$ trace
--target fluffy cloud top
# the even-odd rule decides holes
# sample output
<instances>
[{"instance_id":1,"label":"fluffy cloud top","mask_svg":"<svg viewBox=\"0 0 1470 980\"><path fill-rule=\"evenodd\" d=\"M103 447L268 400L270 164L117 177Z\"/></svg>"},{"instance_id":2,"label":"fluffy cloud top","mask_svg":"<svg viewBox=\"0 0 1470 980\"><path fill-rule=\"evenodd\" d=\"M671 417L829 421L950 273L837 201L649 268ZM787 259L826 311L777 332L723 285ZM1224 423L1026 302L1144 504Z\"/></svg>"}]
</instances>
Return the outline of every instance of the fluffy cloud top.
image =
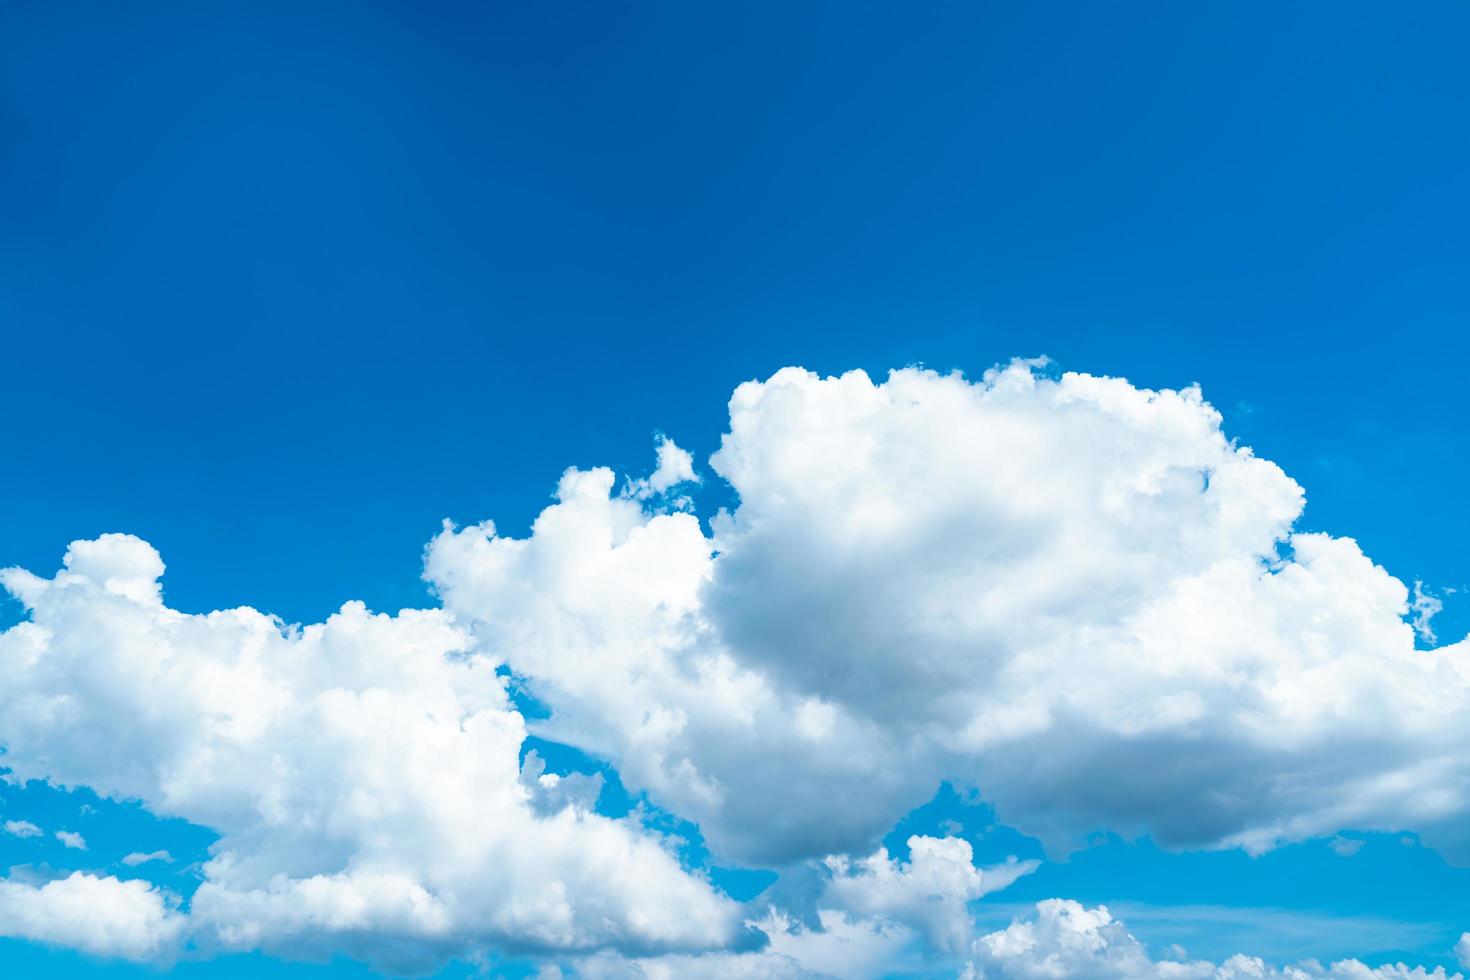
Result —
<instances>
[{"instance_id":1,"label":"fluffy cloud top","mask_svg":"<svg viewBox=\"0 0 1470 980\"><path fill-rule=\"evenodd\" d=\"M826 859L834 874L826 892L828 901L837 908L866 917L883 916L921 930L931 948L949 953L962 949L972 930L967 903L1004 887L1038 867L1038 861L1012 862L983 870L973 866L971 845L962 839L915 836L909 839L910 861L905 864L892 860L885 849L856 863L839 857Z\"/></svg>"},{"instance_id":2,"label":"fluffy cloud top","mask_svg":"<svg viewBox=\"0 0 1470 980\"><path fill-rule=\"evenodd\" d=\"M653 473L646 478L633 480L628 483L626 488L628 495L644 500L665 494L673 488L682 484L698 481L692 455L667 437L660 437L656 447L657 464Z\"/></svg>"},{"instance_id":3,"label":"fluffy cloud top","mask_svg":"<svg viewBox=\"0 0 1470 980\"><path fill-rule=\"evenodd\" d=\"M1470 647L1416 650L1428 607L1347 539L1293 531L1304 493L1280 468L1230 441L1198 390L1148 392L1119 379L1043 374L1020 362L973 380L909 368L876 383L860 371L829 379L791 368L733 393L729 430L709 466L738 493L738 506L705 524L672 494L696 476L692 456L663 439L654 475L619 485L610 469L568 470L526 538L500 536L492 523L443 530L427 547L424 572L443 608L376 616L352 601L324 623L290 628L250 608L187 616L163 604L159 554L128 534L75 542L52 578L10 568L0 578L31 616L0 636L0 740L15 776L86 787L214 828L221 834L190 907L186 934L201 947L322 955L340 950L403 971L486 948L556 952L591 970L796 971L871 976L970 945L967 903L1026 868L975 869L963 841L917 838L906 864L874 850L879 837L944 779L979 790L1005 821L1064 849L1096 829L1153 834L1167 846L1264 848L1344 829L1413 829L1462 858L1470 796ZM763 951L728 952L746 915L635 823L594 814L595 780L549 774L534 754L519 760L527 723L505 694L506 669L551 710L534 731L614 762L625 784L699 824L718 860L776 865L837 855L814 918L779 908L749 921L768 941ZM1015 929L1095 937L1126 948L1100 912L1057 906ZM975 969L1031 972L981 943Z\"/></svg>"},{"instance_id":4,"label":"fluffy cloud top","mask_svg":"<svg viewBox=\"0 0 1470 980\"><path fill-rule=\"evenodd\" d=\"M767 948L757 952L632 959L607 954L577 961L571 968L580 977L807 977L874 978L927 970L967 950L975 932L967 903L1004 887L1036 867L1036 862L1014 862L983 870L974 866L971 845L962 839L916 836L909 838L910 861L895 860L883 848L861 860L830 857L821 866L822 886L807 921L772 905L746 924L766 936Z\"/></svg>"}]
</instances>

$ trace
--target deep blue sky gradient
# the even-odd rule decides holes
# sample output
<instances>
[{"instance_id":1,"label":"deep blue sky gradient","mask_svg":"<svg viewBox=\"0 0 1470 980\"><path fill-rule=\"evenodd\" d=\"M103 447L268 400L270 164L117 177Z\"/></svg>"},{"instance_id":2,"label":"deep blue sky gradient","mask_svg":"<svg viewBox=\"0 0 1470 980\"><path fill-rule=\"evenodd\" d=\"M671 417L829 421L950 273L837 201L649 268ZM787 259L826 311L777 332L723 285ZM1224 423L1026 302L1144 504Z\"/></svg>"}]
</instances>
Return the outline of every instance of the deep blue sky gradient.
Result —
<instances>
[{"instance_id":1,"label":"deep blue sky gradient","mask_svg":"<svg viewBox=\"0 0 1470 980\"><path fill-rule=\"evenodd\" d=\"M1441 591L1470 585L1465 557L1470 269L1470 7L1462 3L781 4L4 4L0 25L0 561L50 573L70 539L116 530L143 535L164 553L170 604L195 611L248 603L295 621L319 619L351 597L388 610L430 602L418 573L422 547L444 517L523 532L568 464L647 470L657 430L705 457L717 445L731 388L791 363L827 372L921 364L975 374L1011 356L1049 354L1062 366L1171 388L1197 381L1226 417L1226 429L1306 485L1306 527L1355 536L1390 572ZM1442 931L1404 954L1439 958L1470 920L1470 878L1416 846L1376 839L1349 860L1316 843L1254 861L1241 855L1169 856L1116 841L1018 884L1005 900L1045 897L1292 908L1442 922ZM0 962L86 971L95 964L1 943ZM1450 594L1439 628L1453 639L1470 627L1470 602ZM8 790L0 814L82 804ZM86 861L74 852L39 855L0 838L3 863ZM252 968L236 960L188 967L180 976L227 977ZM200 849L194 830L161 829L173 847Z\"/></svg>"}]
</instances>

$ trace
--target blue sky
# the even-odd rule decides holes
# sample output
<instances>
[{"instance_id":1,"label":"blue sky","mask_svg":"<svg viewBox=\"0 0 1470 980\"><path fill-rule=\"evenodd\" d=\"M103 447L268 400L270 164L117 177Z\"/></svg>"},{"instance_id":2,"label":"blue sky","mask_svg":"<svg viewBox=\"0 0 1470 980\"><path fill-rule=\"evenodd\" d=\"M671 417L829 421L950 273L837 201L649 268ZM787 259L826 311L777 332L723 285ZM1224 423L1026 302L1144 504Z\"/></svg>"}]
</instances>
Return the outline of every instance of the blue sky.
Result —
<instances>
[{"instance_id":1,"label":"blue sky","mask_svg":"<svg viewBox=\"0 0 1470 980\"><path fill-rule=\"evenodd\" d=\"M435 604L422 576L425 546L446 519L524 538L566 466L646 473L656 433L688 449L705 480L691 493L703 521L736 497L706 462L727 429L730 391L793 364L824 374L920 365L973 377L1014 357L1049 356L1060 370L1124 377L1140 388L1200 386L1231 436L1299 481L1308 499L1297 529L1351 537L1387 571L1442 598L1438 636L1458 641L1467 631L1464 486L1470 196L1463 108L1470 10L1460 4L1002 5L433 5L76 5L6 4L0 25L0 399L10 430L0 462L0 563L51 576L69 542L122 531L149 541L167 561L167 604L188 614L249 605L293 623L319 622L351 598L386 612ZM1363 847L1345 857L1323 835L1252 857L1237 849L1173 853L1099 825L1095 845L974 904L980 923L999 929L1024 905L1055 896L1118 908L1140 940L1214 959L1245 950L1282 963L1309 956L1454 965L1451 946L1470 925L1470 874L1403 830L1340 829ZM124 870L188 896L216 829L156 818L137 803L34 785L0 787L0 817L40 825L47 837L0 836L0 867L119 874L124 854L169 849L175 863ZM935 802L895 823L889 848L957 821L980 863L1046 856L1035 837L998 825L992 808L935 782ZM548 746L552 769L605 772L600 810L619 817L640 802L691 840L682 858L696 866L737 867L595 753ZM154 970L12 939L0 941L0 962L18 975L143 976ZM185 960L172 969L184 977L368 975L351 957L308 966L252 953ZM717 870L714 881L742 901L773 876ZM83 832L88 850L64 848L52 829ZM9 598L0 601L0 626L28 616Z\"/></svg>"}]
</instances>

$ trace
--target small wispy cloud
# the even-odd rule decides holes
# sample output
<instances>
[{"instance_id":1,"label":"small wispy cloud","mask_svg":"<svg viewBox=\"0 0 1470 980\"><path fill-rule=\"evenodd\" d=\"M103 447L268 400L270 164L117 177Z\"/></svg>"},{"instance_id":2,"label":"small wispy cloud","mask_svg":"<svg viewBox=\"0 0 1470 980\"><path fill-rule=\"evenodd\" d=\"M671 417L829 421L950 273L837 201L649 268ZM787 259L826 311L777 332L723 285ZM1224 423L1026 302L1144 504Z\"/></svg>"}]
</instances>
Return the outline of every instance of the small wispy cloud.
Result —
<instances>
[{"instance_id":1,"label":"small wispy cloud","mask_svg":"<svg viewBox=\"0 0 1470 980\"><path fill-rule=\"evenodd\" d=\"M1432 619L1443 610L1443 601L1438 597L1425 591L1422 581L1416 580L1413 585L1413 598L1410 608L1410 621L1417 635L1425 642L1432 645L1438 641L1431 624ZM1453 594L1454 590L1449 588L1446 593Z\"/></svg>"},{"instance_id":2,"label":"small wispy cloud","mask_svg":"<svg viewBox=\"0 0 1470 980\"><path fill-rule=\"evenodd\" d=\"M67 848L87 851L87 843L81 834L68 831L63 830L55 832L55 837Z\"/></svg>"},{"instance_id":3,"label":"small wispy cloud","mask_svg":"<svg viewBox=\"0 0 1470 980\"><path fill-rule=\"evenodd\" d=\"M4 832L9 835L21 838L31 838L39 836L44 832L36 825L26 820L8 820L3 825Z\"/></svg>"},{"instance_id":4,"label":"small wispy cloud","mask_svg":"<svg viewBox=\"0 0 1470 980\"><path fill-rule=\"evenodd\" d=\"M137 852L131 853L121 859L121 863L130 867L135 867L147 863L157 861L170 864L174 859L167 850L157 850L149 853Z\"/></svg>"},{"instance_id":5,"label":"small wispy cloud","mask_svg":"<svg viewBox=\"0 0 1470 980\"><path fill-rule=\"evenodd\" d=\"M1176 943L1189 950L1190 954L1222 957L1248 949L1253 954L1287 963L1309 957L1343 958L1350 955L1369 956L1383 952L1427 946L1435 942L1443 928L1438 923L1414 922L1374 915L1344 915L1273 907L1241 907L1214 905L1164 906L1124 902L1109 905L1141 936L1161 944Z\"/></svg>"}]
</instances>

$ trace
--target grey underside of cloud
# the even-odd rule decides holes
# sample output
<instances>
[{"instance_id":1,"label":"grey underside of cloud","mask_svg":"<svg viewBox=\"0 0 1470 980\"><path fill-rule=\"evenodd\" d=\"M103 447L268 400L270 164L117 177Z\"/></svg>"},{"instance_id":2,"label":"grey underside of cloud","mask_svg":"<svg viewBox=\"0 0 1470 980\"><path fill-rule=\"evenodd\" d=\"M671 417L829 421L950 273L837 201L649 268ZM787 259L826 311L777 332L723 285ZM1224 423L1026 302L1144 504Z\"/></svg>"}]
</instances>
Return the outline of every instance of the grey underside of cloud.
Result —
<instances>
[{"instance_id":1,"label":"grey underside of cloud","mask_svg":"<svg viewBox=\"0 0 1470 980\"><path fill-rule=\"evenodd\" d=\"M1463 857L1470 768L1466 643L1416 650L1433 610L1347 539L1293 531L1304 493L1280 468L1230 441L1197 390L1147 392L1118 379L1042 375L1020 362L973 380L916 370L825 378L791 368L733 393L730 429L708 466L738 494L739 506L702 523L683 491L698 474L690 455L663 439L654 475L620 483L608 469L568 470L527 538L501 537L490 523L444 530L427 546L424 572L442 607L384 617L350 602L324 623L290 627L250 608L188 616L163 603L158 553L126 534L73 543L54 577L9 569L0 580L29 610L29 620L0 634L0 735L13 776L89 788L219 832L199 890L184 904L140 883L94 876L51 891L10 883L9 900L30 909L63 908L73 893L94 895L120 915L112 944L119 955L155 959L182 944L201 952L259 948L289 956L352 955L403 973L488 950L545 954L576 970L860 971L971 957L973 970L1022 969L985 963L966 906L1009 874L977 871L957 839L920 838L909 863L877 850L877 839L944 780L977 789L1005 821L1063 852L1097 829L1154 836L1167 847L1241 847L1253 852L1346 829L1415 829L1453 858ZM823 890L810 916L731 902L638 821L595 813L596 785L520 762L527 728L612 762L626 786L698 825L719 862L820 868ZM507 670L551 712L529 724L505 693ZM1094 918L1049 906L1033 929L1091 928ZM68 944L42 916L23 935Z\"/></svg>"}]
</instances>

